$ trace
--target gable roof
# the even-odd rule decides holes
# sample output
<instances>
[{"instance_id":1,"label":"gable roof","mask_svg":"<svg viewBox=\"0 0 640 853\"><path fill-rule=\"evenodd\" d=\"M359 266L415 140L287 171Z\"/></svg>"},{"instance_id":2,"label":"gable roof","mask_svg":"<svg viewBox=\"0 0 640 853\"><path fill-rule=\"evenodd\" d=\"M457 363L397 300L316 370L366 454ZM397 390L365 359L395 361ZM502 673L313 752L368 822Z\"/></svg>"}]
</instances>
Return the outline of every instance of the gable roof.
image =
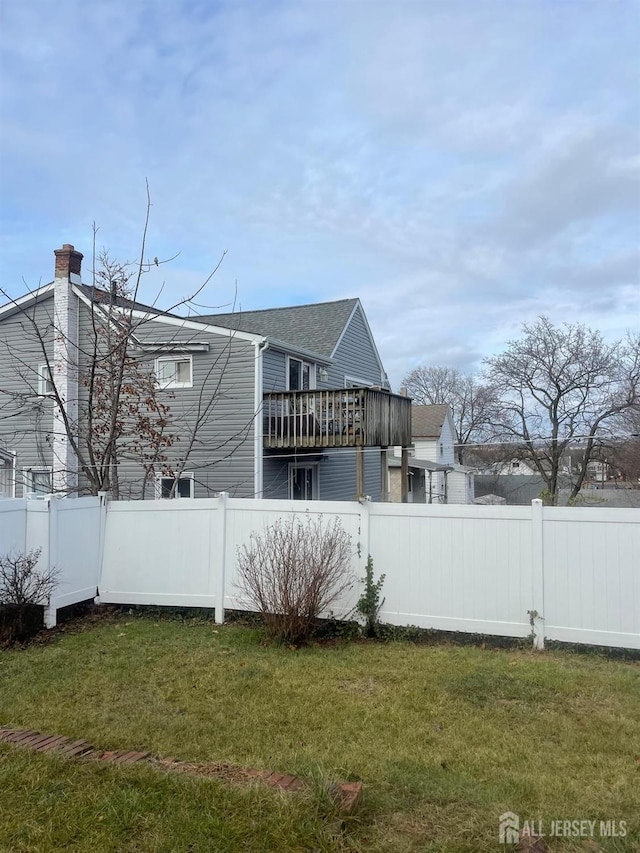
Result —
<instances>
[{"instance_id":1,"label":"gable roof","mask_svg":"<svg viewBox=\"0 0 640 853\"><path fill-rule=\"evenodd\" d=\"M450 412L450 407L445 404L434 404L430 405L412 405L412 436L420 438L440 438L443 425Z\"/></svg>"},{"instance_id":2,"label":"gable roof","mask_svg":"<svg viewBox=\"0 0 640 853\"><path fill-rule=\"evenodd\" d=\"M336 301L253 311L241 311L233 313L198 316L197 321L265 336L326 357L330 359L358 302L358 299L345 299Z\"/></svg>"},{"instance_id":3,"label":"gable roof","mask_svg":"<svg viewBox=\"0 0 640 853\"><path fill-rule=\"evenodd\" d=\"M104 289L81 283L72 285L85 296L90 301L100 305L107 305L112 304L117 307L134 310L141 311L152 314L167 316L178 316L151 306L118 295L114 296Z\"/></svg>"}]
</instances>

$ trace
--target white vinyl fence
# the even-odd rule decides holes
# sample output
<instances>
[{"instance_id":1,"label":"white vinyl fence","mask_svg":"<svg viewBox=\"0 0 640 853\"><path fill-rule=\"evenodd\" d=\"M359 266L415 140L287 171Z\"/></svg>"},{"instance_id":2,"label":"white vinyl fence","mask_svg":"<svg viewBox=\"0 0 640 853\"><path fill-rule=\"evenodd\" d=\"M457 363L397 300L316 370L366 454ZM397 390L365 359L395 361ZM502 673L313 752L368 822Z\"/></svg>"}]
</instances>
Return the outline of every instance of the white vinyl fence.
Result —
<instances>
[{"instance_id":1,"label":"white vinyl fence","mask_svg":"<svg viewBox=\"0 0 640 853\"><path fill-rule=\"evenodd\" d=\"M568 642L640 649L640 509L546 508L537 500L529 507L320 502L231 499L225 495L205 500L115 502L103 505L98 498L44 502L0 501L0 554L15 547L42 545L45 559L59 568L67 588L60 586L48 612L48 624L55 624L55 608L93 596L98 586L99 602L215 608L216 621L223 622L225 608L247 608L236 582L236 549L276 520L285 517L339 519L354 541L353 574L361 580L368 553L373 557L375 577L384 574L382 621L392 624L515 637L534 636L536 646L543 647L545 638ZM361 584L356 584L351 594L334 608L338 617L350 611L361 592Z\"/></svg>"},{"instance_id":2,"label":"white vinyl fence","mask_svg":"<svg viewBox=\"0 0 640 853\"><path fill-rule=\"evenodd\" d=\"M105 498L95 498L72 500L0 500L0 555L28 553L40 548L38 567L42 572L54 568L56 575L55 589L45 609L45 622L48 628L56 625L56 609L95 597L97 590L106 506Z\"/></svg>"}]
</instances>

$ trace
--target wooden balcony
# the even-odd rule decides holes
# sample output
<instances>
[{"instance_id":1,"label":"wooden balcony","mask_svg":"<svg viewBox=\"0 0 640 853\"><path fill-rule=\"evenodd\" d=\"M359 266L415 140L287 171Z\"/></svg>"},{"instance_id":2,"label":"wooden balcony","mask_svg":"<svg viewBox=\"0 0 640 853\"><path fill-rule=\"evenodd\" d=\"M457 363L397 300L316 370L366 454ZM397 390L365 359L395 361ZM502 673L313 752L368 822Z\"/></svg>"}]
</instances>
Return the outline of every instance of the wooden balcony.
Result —
<instances>
[{"instance_id":1,"label":"wooden balcony","mask_svg":"<svg viewBox=\"0 0 640 853\"><path fill-rule=\"evenodd\" d=\"M405 447L411 443L411 399L387 392L364 387L347 389L273 392L264 394L264 447L269 449L286 448L314 448L371 446L382 447L399 445Z\"/></svg>"}]
</instances>

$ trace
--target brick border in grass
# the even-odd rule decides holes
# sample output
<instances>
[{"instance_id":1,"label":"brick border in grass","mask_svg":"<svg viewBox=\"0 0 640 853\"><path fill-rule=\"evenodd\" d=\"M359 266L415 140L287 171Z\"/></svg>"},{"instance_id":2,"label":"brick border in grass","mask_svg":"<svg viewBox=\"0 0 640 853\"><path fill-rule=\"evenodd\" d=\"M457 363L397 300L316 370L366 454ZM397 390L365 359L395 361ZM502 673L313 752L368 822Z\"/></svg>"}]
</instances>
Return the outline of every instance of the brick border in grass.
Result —
<instances>
[{"instance_id":1,"label":"brick border in grass","mask_svg":"<svg viewBox=\"0 0 640 853\"><path fill-rule=\"evenodd\" d=\"M42 753L50 752L69 758L95 760L122 765L144 762L158 769L173 772L180 772L192 775L221 778L227 781L257 781L265 784L272 788L288 792L299 792L307 787L304 781L294 775L278 773L274 771L245 768L227 764L192 763L154 757L149 751L122 750L114 751L103 751L95 748L85 740L75 740L70 737L55 735L45 735L34 730L0 726L0 742ZM337 787L337 797L342 814L351 814L360 798L362 787L362 782L341 783Z\"/></svg>"}]
</instances>

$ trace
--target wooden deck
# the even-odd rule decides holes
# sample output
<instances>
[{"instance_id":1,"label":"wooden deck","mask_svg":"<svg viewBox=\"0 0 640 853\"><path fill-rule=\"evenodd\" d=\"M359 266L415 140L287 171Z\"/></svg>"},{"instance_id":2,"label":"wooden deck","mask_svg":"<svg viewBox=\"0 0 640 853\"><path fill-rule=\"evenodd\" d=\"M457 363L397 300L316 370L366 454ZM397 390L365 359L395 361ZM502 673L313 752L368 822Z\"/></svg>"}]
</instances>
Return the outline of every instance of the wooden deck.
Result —
<instances>
[{"instance_id":1,"label":"wooden deck","mask_svg":"<svg viewBox=\"0 0 640 853\"><path fill-rule=\"evenodd\" d=\"M269 449L288 448L315 448L371 446L377 447L408 446L411 442L411 399L365 387L342 389L278 392L264 394L264 447Z\"/></svg>"}]
</instances>

